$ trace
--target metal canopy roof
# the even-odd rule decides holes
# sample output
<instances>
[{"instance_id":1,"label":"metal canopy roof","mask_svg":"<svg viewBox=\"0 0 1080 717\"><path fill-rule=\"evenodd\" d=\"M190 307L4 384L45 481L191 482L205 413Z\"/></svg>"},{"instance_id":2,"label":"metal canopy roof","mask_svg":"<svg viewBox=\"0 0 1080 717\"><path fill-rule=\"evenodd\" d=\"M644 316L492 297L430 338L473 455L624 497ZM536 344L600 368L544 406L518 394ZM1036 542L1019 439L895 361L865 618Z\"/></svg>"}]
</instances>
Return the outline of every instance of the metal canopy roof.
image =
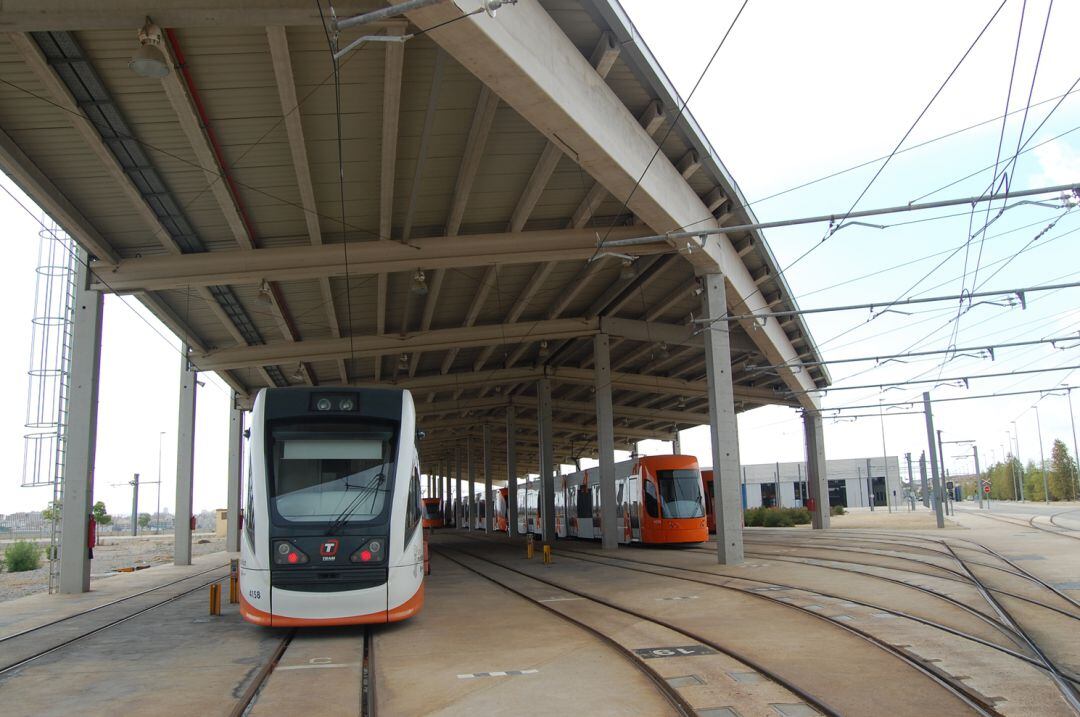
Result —
<instances>
[{"instance_id":1,"label":"metal canopy roof","mask_svg":"<svg viewBox=\"0 0 1080 717\"><path fill-rule=\"evenodd\" d=\"M98 289L133 294L189 345L197 368L216 371L245 399L263 385L388 383L413 388L433 458L514 403L520 439L535 436L535 379L547 375L554 383L556 456L595 452L591 335L611 334L616 440L670 439L673 430L707 422L704 353L690 315L700 313L696 274L719 270L727 276L728 303L735 314L798 308L762 236L745 231L717 239L633 246L633 267L597 247L598 239L644 236L691 225L737 225L756 221L736 185L688 112L671 128L681 101L615 0L526 0L497 14L460 17L478 3L458 0L342 35L417 33L444 21L450 23L401 43L370 43L343 59L339 92L336 96L328 40L315 6L271 0L208 8L193 0L133 11L124 0L101 0L74 14L63 0L5 1L0 25L0 165L92 255ZM820 359L800 316L731 325L732 365L737 411L768 404L815 407L806 390L830 383L823 366L763 371L755 366ZM172 71L161 80L138 77L128 68L145 12L162 27ZM378 2L336 3L339 17L376 7ZM624 207L658 140L661 152ZM425 272L426 296L413 291L417 269ZM536 462L527 452L518 459L526 471Z\"/></svg>"}]
</instances>

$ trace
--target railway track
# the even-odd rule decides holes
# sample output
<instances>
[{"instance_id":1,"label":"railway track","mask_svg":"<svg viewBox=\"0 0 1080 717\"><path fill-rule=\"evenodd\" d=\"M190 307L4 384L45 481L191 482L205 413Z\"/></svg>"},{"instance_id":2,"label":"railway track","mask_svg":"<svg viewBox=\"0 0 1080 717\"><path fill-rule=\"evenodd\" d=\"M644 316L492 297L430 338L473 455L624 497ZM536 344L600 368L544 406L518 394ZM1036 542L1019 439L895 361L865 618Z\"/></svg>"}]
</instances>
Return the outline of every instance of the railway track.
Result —
<instances>
[{"instance_id":1,"label":"railway track","mask_svg":"<svg viewBox=\"0 0 1080 717\"><path fill-rule=\"evenodd\" d=\"M612 568L648 574L667 579L676 579L738 594L746 598L758 599L768 604L769 608L780 608L799 611L802 615L827 624L827 630L834 630L833 638L844 640L846 654L859 649L855 645L863 644L873 648L881 657L901 663L950 694L956 700L952 708L954 712L959 705L963 705L969 712L986 715L999 715L992 702L933 665L922 661L912 655L844 622L829 620L819 613L752 590L713 582L685 575L664 574L640 567L597 560L585 553L579 558L574 550L561 546L556 553L585 562L594 562ZM831 689L821 686L817 694L844 694L844 699L859 699L850 695L850 683L845 681L843 689L834 685ZM594 594L572 588L561 582L549 581L552 586L592 599L598 598ZM821 631L808 626L803 632L807 643L816 644L821 636ZM502 563L475 556L478 559L493 563L504 569L511 570L535 579L542 580L531 573L516 570ZM879 660L875 668L896 677L892 670L901 669L899 665L886 669ZM1032 658L1021 655L1020 659L1035 667L1040 667ZM859 653L864 659L859 662L865 667L873 657ZM753 663L753 656L741 654L740 658ZM818 674L816 678L815 686L822 684L823 674ZM627 605L611 603L618 609L627 609ZM694 639L704 640L708 637L697 634ZM946 713L950 708L942 707L937 713ZM626 563L623 558L611 558L610 560ZM712 574L714 578L724 579L730 577ZM652 615L645 614L643 619L655 619ZM864 673L868 682L875 682ZM846 640L840 636L845 634L850 637ZM774 668L771 672L781 677ZM783 684L788 685L792 681L786 680ZM482 541L492 543L482 538L477 539ZM675 573L682 568L674 568ZM674 626L682 630L681 625ZM834 708L843 708L840 704ZM908 679L915 680L913 675ZM712 645L716 643L704 642Z\"/></svg>"},{"instance_id":2,"label":"railway track","mask_svg":"<svg viewBox=\"0 0 1080 717\"><path fill-rule=\"evenodd\" d=\"M79 613L8 636L4 640L3 658L0 658L0 676L11 673L36 660L165 605L169 604L226 578L227 574L204 580L191 587L183 587L164 598L146 601L150 604L140 605L140 599L158 590L203 577L205 573L222 569L217 568L149 590ZM109 610L117 607L132 608L131 600L136 601L134 610ZM49 636L50 629L58 634ZM122 613L117 615L110 615L111 611ZM81 620L87 625L78 625ZM152 597L160 598L161 594Z\"/></svg>"},{"instance_id":3,"label":"railway track","mask_svg":"<svg viewBox=\"0 0 1080 717\"><path fill-rule=\"evenodd\" d=\"M959 555L950 547L958 563L963 567L988 603L992 605L1004 623L1009 624L1027 643L1029 647L1039 658L1044 664L1052 679L1066 701L1076 713L1080 715L1080 694L1074 681L1067 678L1064 672L1029 633L1026 629L1022 627L1010 611L992 594L993 590L988 586L977 576Z\"/></svg>"},{"instance_id":4,"label":"railway track","mask_svg":"<svg viewBox=\"0 0 1080 717\"><path fill-rule=\"evenodd\" d=\"M58 624L63 622L84 616L142 596L208 573L228 567L228 563L209 569L126 596L61 618L8 635L0 636L0 644Z\"/></svg>"},{"instance_id":5,"label":"railway track","mask_svg":"<svg viewBox=\"0 0 1080 717\"><path fill-rule=\"evenodd\" d=\"M856 573L913 587L922 588L937 595L944 595L944 593L908 582L861 570L853 570L832 565L824 565L820 563L838 563L870 568L903 572L944 580L967 586L971 585L970 579L956 571L956 576L947 576L905 568L898 568L872 562L849 560L830 557L804 557L768 553L746 552L748 556L773 561L809 565L824 569ZM1074 600L1027 572L1017 568L1004 557L995 555L1013 568L1007 569L978 562L974 563L1040 586L1056 593L1071 604L1076 605ZM993 591L998 594L1018 600L1032 603L1040 607L1060 613L1068 617L1080 618L1070 610L1047 604L1037 599L996 586ZM689 548L690 552L705 552L712 554L709 549Z\"/></svg>"},{"instance_id":6,"label":"railway track","mask_svg":"<svg viewBox=\"0 0 1080 717\"><path fill-rule=\"evenodd\" d=\"M1076 511L1064 511L1049 517L1051 522L1060 529L1054 529L1038 524L1035 519L1042 516L1036 515L1032 516L1026 521L1021 518L1014 519L1011 517L972 512L968 512L969 515L1022 527L1028 527L1053 535L1074 540L1080 540L1080 531L1075 531L1062 527L1052 519L1058 515Z\"/></svg>"},{"instance_id":7,"label":"railway track","mask_svg":"<svg viewBox=\"0 0 1080 717\"><path fill-rule=\"evenodd\" d=\"M456 553L564 592L576 597L660 627L681 637L707 646L756 671L800 698L824 715L839 717L839 713L824 701L784 679L756 661L704 636L677 626L669 622L591 594L536 576L464 550L456 549ZM433 552L469 571L505 589L589 633L610 647L647 677L651 683L679 715L691 716L697 714L694 706L675 689L660 673L618 640L592 625L532 596L489 574L454 557L442 548L433 548Z\"/></svg>"}]
</instances>

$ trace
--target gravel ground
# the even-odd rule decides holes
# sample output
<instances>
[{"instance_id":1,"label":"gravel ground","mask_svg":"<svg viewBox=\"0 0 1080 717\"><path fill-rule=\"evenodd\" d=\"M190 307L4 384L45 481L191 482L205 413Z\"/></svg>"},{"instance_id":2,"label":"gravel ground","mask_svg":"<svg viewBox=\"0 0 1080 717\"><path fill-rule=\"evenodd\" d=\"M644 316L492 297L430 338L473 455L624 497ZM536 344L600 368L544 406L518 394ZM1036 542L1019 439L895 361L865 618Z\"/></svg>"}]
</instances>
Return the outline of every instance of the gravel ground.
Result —
<instances>
[{"instance_id":1,"label":"gravel ground","mask_svg":"<svg viewBox=\"0 0 1080 717\"><path fill-rule=\"evenodd\" d=\"M91 562L91 584L99 580L105 580L115 575L117 568L165 564L173 561L173 536L169 535L132 537L126 536L109 536L102 539L104 543L94 548L94 558ZM48 588L48 564L45 560L37 570L16 573L0 572L0 601L9 600L39 592L45 592ZM195 533L193 540L193 556L225 550L225 539L211 534ZM0 551L5 550L9 544L5 541L0 547Z\"/></svg>"}]
</instances>

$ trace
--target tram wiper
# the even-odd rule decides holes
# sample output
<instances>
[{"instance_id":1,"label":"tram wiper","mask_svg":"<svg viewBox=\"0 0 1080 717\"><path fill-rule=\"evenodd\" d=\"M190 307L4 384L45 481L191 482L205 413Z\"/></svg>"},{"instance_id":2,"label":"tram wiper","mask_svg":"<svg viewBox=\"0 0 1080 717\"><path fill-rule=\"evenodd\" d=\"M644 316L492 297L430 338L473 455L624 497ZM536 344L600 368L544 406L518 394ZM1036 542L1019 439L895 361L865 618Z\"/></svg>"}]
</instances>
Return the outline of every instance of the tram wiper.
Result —
<instances>
[{"instance_id":1,"label":"tram wiper","mask_svg":"<svg viewBox=\"0 0 1080 717\"><path fill-rule=\"evenodd\" d=\"M370 494L372 497L372 505L374 505L374 498L385 479L385 475L381 472L374 477L371 482L361 488L350 502L330 525L327 530L326 535L332 535L341 529L358 507L363 499Z\"/></svg>"}]
</instances>

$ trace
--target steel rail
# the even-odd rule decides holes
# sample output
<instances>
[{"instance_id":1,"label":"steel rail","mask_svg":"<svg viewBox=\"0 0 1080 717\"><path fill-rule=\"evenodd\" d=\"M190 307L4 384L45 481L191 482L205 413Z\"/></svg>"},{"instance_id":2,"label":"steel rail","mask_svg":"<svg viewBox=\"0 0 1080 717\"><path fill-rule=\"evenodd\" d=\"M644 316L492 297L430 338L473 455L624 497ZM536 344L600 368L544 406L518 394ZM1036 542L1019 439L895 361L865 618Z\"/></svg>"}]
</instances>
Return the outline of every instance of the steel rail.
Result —
<instances>
[{"instance_id":1,"label":"steel rail","mask_svg":"<svg viewBox=\"0 0 1080 717\"><path fill-rule=\"evenodd\" d=\"M934 666L922 662L874 636L840 622L831 620L813 611L751 591L681 576L660 576L701 584L724 590L729 590L764 600L822 620L861 639L906 663L951 693L978 713L984 715L1001 716L994 706L974 695L968 693L966 685L957 682ZM553 586L588 599L594 600L642 618L656 622L655 618L635 613L625 607L608 602L584 592L573 590L553 582L549 582L485 558L478 558ZM676 627L672 628L715 648L715 644ZM657 575L648 571L625 566L610 565L614 568ZM795 686L781 680L776 681L790 689ZM762 672L773 678L770 672ZM756 669L752 663L745 662Z\"/></svg>"},{"instance_id":2,"label":"steel rail","mask_svg":"<svg viewBox=\"0 0 1080 717\"><path fill-rule=\"evenodd\" d=\"M592 556L578 559L605 565L611 565L601 560L615 560L645 565L666 570L688 572L721 578L781 587L823 597L852 603L914 621L998 651L1027 663L1045 672L1050 671L1040 660L963 631L916 615L847 597L824 592L810 588L764 580L757 578L745 578L678 566L671 566L623 557ZM990 624L1012 640L1014 636L1013 629L1005 625L991 621ZM588 553L560 548L560 554L582 555ZM741 588L694 580L703 584L740 590ZM1071 682L1080 684L1080 677L1064 676ZM667 575L643 569L643 572L660 576ZM1027 647L1026 643L1020 645L1020 636L1015 634L1018 646ZM742 590L747 593L757 595L753 590ZM986 617L975 610L974 615ZM668 576L683 579L677 576Z\"/></svg>"},{"instance_id":3,"label":"steel rail","mask_svg":"<svg viewBox=\"0 0 1080 717\"><path fill-rule=\"evenodd\" d=\"M1066 701L1079 716L1080 714L1080 694L1075 686L1060 670L1056 665L1045 653L1031 636L1023 629L999 601L993 597L991 588L983 583L967 566L963 559L954 553L955 559L969 575L972 581L985 599L999 615L1005 623L1010 625L1025 641L1030 649L1045 663L1052 679ZM954 551L949 546L950 552Z\"/></svg>"},{"instance_id":4,"label":"steel rail","mask_svg":"<svg viewBox=\"0 0 1080 717\"><path fill-rule=\"evenodd\" d=\"M185 577L114 600L102 604L86 610L62 617L47 623L28 628L18 632L0 637L0 643L55 625L59 623L91 613L161 589L219 569L229 567L227 563Z\"/></svg>"},{"instance_id":5,"label":"steel rail","mask_svg":"<svg viewBox=\"0 0 1080 717\"><path fill-rule=\"evenodd\" d=\"M677 690L669 685L659 673L640 659L637 655L601 631L546 604L542 603L522 592L448 555L444 550L432 547L432 551L444 558L549 612L587 632L614 649L630 663L648 677L650 681L679 714L688 717L695 715L696 711ZM466 551L458 551L478 560L485 560ZM540 579L532 578L539 582L549 584ZM688 633L676 630L692 638ZM514 572L518 571L498 565ZM565 590L573 594L577 594L570 590ZM493 561L485 561L497 565Z\"/></svg>"},{"instance_id":6,"label":"steel rail","mask_svg":"<svg viewBox=\"0 0 1080 717\"><path fill-rule=\"evenodd\" d=\"M41 651L0 668L0 675L3 675L42 657L110 628L128 621L147 612L177 600L205 587L223 580L227 576L223 576L189 589L147 607L138 610L125 616Z\"/></svg>"},{"instance_id":7,"label":"steel rail","mask_svg":"<svg viewBox=\"0 0 1080 717\"><path fill-rule=\"evenodd\" d=\"M297 632L297 628L291 628L279 642L271 656L260 668L230 712L230 717L241 717L245 715L261 689L278 664L281 658L291 643Z\"/></svg>"}]
</instances>

